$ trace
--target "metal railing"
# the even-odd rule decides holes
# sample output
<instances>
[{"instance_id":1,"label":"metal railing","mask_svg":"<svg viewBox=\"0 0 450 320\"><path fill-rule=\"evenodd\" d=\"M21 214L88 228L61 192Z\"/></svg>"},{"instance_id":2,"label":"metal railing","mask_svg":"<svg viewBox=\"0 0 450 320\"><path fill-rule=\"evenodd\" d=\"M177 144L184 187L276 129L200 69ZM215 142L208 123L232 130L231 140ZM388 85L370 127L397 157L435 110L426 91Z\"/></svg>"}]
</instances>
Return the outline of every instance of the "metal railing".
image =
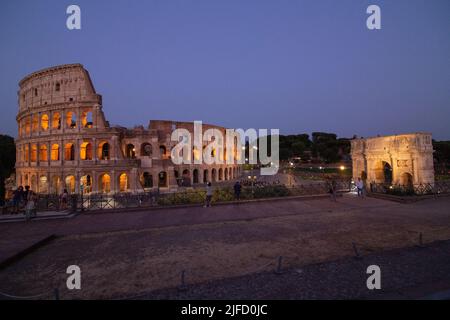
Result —
<instances>
[{"instance_id":1,"label":"metal railing","mask_svg":"<svg viewBox=\"0 0 450 320\"><path fill-rule=\"evenodd\" d=\"M432 184L430 183L415 184L409 185L392 184L374 183L369 183L369 191L373 193L386 194L401 196L418 196L429 195L450 194L450 181L437 181Z\"/></svg>"}]
</instances>

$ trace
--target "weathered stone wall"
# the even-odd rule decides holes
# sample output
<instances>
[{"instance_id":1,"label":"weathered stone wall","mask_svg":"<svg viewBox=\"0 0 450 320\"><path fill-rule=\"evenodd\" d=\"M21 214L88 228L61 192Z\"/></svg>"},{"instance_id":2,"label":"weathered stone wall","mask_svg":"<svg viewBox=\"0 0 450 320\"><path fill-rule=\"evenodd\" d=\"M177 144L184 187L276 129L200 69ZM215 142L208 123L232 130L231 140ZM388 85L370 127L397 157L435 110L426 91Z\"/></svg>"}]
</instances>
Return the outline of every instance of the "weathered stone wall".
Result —
<instances>
[{"instance_id":1,"label":"weathered stone wall","mask_svg":"<svg viewBox=\"0 0 450 320\"><path fill-rule=\"evenodd\" d=\"M160 121L151 121L148 130L142 126L132 129L120 127L111 127L105 118L102 108L102 97L97 94L87 71L79 63L48 68L31 74L19 82L19 111L17 118L19 132L16 142L16 179L17 185L30 185L32 190L42 193L60 193L64 187L71 192L138 192L155 188L166 190L177 188L180 184L189 185L211 181L223 181L232 179L240 175L240 168L237 164L229 165L174 165L170 159L170 151L175 144L170 140L173 127L183 127L193 130L193 124L186 122ZM205 125L204 128L216 126Z\"/></svg>"},{"instance_id":2,"label":"weathered stone wall","mask_svg":"<svg viewBox=\"0 0 450 320\"><path fill-rule=\"evenodd\" d=\"M351 142L351 152L353 164L353 180L367 175L367 182L384 183L388 183L387 179L386 170L390 168L392 175L392 184L422 184L427 183L434 184L433 150L431 134L427 133L414 133L407 134L359 139L353 139Z\"/></svg>"}]
</instances>

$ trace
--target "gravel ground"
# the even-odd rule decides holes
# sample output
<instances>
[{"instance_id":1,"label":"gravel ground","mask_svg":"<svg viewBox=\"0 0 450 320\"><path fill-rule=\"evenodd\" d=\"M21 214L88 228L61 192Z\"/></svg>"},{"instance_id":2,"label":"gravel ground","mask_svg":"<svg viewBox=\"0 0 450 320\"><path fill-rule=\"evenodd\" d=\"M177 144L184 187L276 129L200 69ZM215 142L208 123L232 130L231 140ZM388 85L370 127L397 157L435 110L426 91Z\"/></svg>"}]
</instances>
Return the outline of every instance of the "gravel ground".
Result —
<instances>
[{"instance_id":1,"label":"gravel ground","mask_svg":"<svg viewBox=\"0 0 450 320\"><path fill-rule=\"evenodd\" d=\"M315 264L293 269L283 270L281 275L274 272L266 272L192 285L187 284L183 291L178 288L165 289L138 296L127 298L140 299L287 299L424 299L436 292L447 290L446 299L450 299L450 247L450 241L439 241L425 247L415 247L393 250L365 256L361 259L347 258L327 263ZM366 284L367 276L366 271L369 265L378 265L381 270L381 290L368 290Z\"/></svg>"},{"instance_id":2,"label":"gravel ground","mask_svg":"<svg viewBox=\"0 0 450 320\"><path fill-rule=\"evenodd\" d=\"M198 284L272 271L275 267L278 256L283 256L283 266L287 269L294 270L313 264L337 260L353 255L352 242L356 243L361 254L366 255L394 249L415 246L422 231L425 244L450 239L450 197L409 204L400 204L377 199L361 199L344 197L336 202L324 200L271 202L214 207L209 209L200 208L151 212L122 213L82 216L66 221L45 221L28 224L16 224L3 228L2 245L10 245L15 239L35 236L43 232L58 233L61 237L0 271L0 292L26 296L47 292L50 299L56 287L60 288L61 299L106 299L121 296L129 296L167 288L175 287L179 284L181 271L186 269L186 278L189 284ZM73 264L80 266L82 273L82 291L71 291L65 290L66 268Z\"/></svg>"}]
</instances>

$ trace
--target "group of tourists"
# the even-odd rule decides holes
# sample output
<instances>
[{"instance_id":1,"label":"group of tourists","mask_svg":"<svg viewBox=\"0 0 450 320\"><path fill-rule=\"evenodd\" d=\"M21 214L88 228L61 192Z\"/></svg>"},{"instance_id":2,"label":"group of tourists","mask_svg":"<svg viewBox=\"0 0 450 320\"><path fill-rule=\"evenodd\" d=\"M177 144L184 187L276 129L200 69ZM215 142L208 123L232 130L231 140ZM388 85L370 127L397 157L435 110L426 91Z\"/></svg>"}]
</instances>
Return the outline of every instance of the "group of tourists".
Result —
<instances>
[{"instance_id":1,"label":"group of tourists","mask_svg":"<svg viewBox=\"0 0 450 320\"><path fill-rule=\"evenodd\" d=\"M13 191L12 204L12 214L18 214L22 208L23 210L24 208L27 221L36 215L36 208L37 196L35 192L31 190L30 186L24 186L26 187L20 186L15 190Z\"/></svg>"}]
</instances>

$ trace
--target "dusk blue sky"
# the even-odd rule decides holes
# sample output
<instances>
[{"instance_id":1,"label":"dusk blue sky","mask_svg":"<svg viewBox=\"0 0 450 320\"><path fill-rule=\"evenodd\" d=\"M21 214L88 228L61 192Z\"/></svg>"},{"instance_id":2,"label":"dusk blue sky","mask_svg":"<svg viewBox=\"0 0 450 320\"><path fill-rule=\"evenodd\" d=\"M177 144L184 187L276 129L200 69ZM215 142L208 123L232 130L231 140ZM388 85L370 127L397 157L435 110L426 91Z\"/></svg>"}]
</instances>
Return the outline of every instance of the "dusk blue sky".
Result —
<instances>
[{"instance_id":1,"label":"dusk blue sky","mask_svg":"<svg viewBox=\"0 0 450 320\"><path fill-rule=\"evenodd\" d=\"M89 71L96 89L103 97L104 112L110 123L126 126L147 125L149 119L198 120L233 128L279 128L282 134L307 133L314 131L334 132L341 136L368 136L421 131L432 132L435 139L450 139L450 0L394 0L388 1L332 0L290 1L236 0L64 1L9 1L0 2L0 89L1 105L0 132L16 136L17 128L16 122L18 81L31 72L57 64L80 63ZM380 5L382 12L382 30L371 31L366 28L366 8L371 4ZM71 31L66 28L66 7L71 4L80 5L82 13L82 29Z\"/></svg>"}]
</instances>

